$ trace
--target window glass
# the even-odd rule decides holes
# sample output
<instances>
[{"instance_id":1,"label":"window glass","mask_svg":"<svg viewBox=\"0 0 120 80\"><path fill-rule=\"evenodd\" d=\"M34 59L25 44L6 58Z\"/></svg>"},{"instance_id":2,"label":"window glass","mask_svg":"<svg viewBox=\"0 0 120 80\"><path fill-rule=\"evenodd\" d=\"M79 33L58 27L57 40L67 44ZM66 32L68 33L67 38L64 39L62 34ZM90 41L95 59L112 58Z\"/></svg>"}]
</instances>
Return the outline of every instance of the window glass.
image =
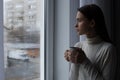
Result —
<instances>
[{"instance_id":1,"label":"window glass","mask_svg":"<svg viewBox=\"0 0 120 80\"><path fill-rule=\"evenodd\" d=\"M40 29L43 29L41 28L40 27L40 22L44 22L42 21L40 21L40 13L41 13L39 8L40 6L40 0L4 0L4 56L5 76L5 80L40 80L40 43Z\"/></svg>"}]
</instances>

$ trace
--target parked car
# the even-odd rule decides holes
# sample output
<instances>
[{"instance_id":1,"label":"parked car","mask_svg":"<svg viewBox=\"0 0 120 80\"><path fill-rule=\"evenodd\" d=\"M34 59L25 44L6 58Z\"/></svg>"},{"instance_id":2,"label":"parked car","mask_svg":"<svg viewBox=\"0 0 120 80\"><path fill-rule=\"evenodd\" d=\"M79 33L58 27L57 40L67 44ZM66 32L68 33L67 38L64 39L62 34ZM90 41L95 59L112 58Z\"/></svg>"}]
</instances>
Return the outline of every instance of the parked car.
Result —
<instances>
[{"instance_id":1,"label":"parked car","mask_svg":"<svg viewBox=\"0 0 120 80\"><path fill-rule=\"evenodd\" d=\"M8 54L8 58L16 59L23 60L29 60L29 56L28 58L26 50L10 50Z\"/></svg>"}]
</instances>

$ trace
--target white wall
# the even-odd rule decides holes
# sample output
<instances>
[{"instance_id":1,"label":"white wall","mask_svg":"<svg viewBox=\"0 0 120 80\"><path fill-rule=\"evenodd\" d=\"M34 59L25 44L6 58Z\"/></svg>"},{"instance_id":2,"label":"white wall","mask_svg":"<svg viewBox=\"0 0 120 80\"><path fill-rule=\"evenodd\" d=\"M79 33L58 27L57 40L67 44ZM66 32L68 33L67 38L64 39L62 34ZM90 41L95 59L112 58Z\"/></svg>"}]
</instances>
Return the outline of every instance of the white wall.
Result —
<instances>
[{"instance_id":1,"label":"white wall","mask_svg":"<svg viewBox=\"0 0 120 80\"><path fill-rule=\"evenodd\" d=\"M70 17L69 19L70 14L69 11L70 13L70 8L69 6L70 0L55 0L55 32L54 36L55 34L54 39L55 37L54 44L54 79L52 80L68 80L67 76L68 76L69 67L67 62L65 61L64 56L64 52L68 47L69 49L70 44L69 46L70 40L69 41L70 35L69 33L71 32L69 31L70 29L69 25L70 27L69 21Z\"/></svg>"},{"instance_id":2,"label":"white wall","mask_svg":"<svg viewBox=\"0 0 120 80\"><path fill-rule=\"evenodd\" d=\"M53 46L54 52L54 79L52 80L68 80L69 64L66 60L65 62L64 55L64 53L66 49L67 49L71 46L72 46L79 40L77 35L76 34L74 29L75 19L76 12L79 5L77 4L79 4L78 0L55 0L55 26L54 30L55 28L54 41L54 48Z\"/></svg>"}]
</instances>

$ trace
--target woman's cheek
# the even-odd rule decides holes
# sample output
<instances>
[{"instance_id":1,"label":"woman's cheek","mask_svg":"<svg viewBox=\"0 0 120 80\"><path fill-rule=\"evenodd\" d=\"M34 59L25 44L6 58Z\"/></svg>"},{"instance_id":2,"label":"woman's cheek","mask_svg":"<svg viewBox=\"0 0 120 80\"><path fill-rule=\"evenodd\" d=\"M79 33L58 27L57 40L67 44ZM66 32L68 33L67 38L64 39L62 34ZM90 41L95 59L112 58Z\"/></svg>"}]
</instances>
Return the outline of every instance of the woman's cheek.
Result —
<instances>
[{"instance_id":1,"label":"woman's cheek","mask_svg":"<svg viewBox=\"0 0 120 80\"><path fill-rule=\"evenodd\" d=\"M84 30L84 26L82 22L80 23L79 23L78 27L79 25L79 30L82 31Z\"/></svg>"},{"instance_id":2,"label":"woman's cheek","mask_svg":"<svg viewBox=\"0 0 120 80\"><path fill-rule=\"evenodd\" d=\"M83 23L81 23L77 26L79 27L79 31L81 34L85 34L86 32L86 25Z\"/></svg>"}]
</instances>

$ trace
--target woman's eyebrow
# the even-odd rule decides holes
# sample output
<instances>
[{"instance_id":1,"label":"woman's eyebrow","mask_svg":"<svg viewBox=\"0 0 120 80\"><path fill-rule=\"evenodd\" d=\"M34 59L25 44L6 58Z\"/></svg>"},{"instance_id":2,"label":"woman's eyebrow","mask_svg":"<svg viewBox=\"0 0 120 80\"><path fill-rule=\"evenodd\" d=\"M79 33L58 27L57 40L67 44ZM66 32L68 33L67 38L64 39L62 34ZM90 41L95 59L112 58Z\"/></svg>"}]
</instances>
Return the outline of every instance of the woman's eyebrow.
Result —
<instances>
[{"instance_id":1,"label":"woman's eyebrow","mask_svg":"<svg viewBox=\"0 0 120 80\"><path fill-rule=\"evenodd\" d=\"M83 19L81 18L76 18L77 21L81 21Z\"/></svg>"}]
</instances>

